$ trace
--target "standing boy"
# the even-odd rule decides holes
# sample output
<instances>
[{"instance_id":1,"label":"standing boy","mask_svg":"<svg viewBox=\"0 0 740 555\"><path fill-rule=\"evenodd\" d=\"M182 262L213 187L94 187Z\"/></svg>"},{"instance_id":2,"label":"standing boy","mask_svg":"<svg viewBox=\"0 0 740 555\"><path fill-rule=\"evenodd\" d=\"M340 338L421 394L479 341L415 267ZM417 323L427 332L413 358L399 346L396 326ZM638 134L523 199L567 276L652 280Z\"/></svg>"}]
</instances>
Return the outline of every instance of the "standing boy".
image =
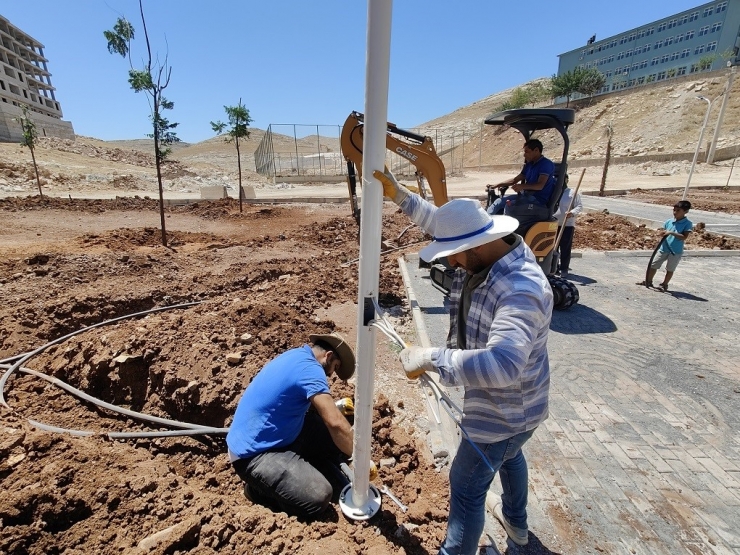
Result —
<instances>
[{"instance_id":1,"label":"standing boy","mask_svg":"<svg viewBox=\"0 0 740 555\"><path fill-rule=\"evenodd\" d=\"M666 272L663 282L657 288L662 291L667 291L669 283L682 256L685 242L693 228L693 224L686 216L691 207L690 201L681 200L673 208L674 218L667 220L663 226L665 240L662 244L658 254L648 271L647 280L639 283L648 287L652 287L652 281L657 271L666 260Z\"/></svg>"}]
</instances>

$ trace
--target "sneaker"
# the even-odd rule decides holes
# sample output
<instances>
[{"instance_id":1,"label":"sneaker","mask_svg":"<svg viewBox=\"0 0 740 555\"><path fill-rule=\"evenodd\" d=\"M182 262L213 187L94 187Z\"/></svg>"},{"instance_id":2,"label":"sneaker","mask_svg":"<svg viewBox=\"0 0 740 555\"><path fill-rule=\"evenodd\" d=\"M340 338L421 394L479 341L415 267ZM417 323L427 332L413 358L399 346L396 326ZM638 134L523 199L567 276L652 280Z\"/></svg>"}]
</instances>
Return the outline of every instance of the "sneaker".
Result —
<instances>
[{"instance_id":1,"label":"sneaker","mask_svg":"<svg viewBox=\"0 0 740 555\"><path fill-rule=\"evenodd\" d=\"M503 514L501 501L495 504L493 511L496 518L501 523L510 539L517 545L523 546L528 544L528 530L515 527L509 524L505 516Z\"/></svg>"},{"instance_id":2,"label":"sneaker","mask_svg":"<svg viewBox=\"0 0 740 555\"><path fill-rule=\"evenodd\" d=\"M668 284L667 284L662 283L657 286L657 289L661 291L666 292L668 291Z\"/></svg>"}]
</instances>

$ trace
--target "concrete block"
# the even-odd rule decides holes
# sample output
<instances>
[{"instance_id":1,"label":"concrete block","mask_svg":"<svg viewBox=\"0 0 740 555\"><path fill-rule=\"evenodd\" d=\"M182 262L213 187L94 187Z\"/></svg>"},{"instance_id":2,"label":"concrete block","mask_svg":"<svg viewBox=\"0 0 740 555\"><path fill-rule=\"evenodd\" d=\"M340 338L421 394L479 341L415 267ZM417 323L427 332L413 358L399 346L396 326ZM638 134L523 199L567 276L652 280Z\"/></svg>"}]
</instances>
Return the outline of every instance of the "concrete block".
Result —
<instances>
[{"instance_id":1,"label":"concrete block","mask_svg":"<svg viewBox=\"0 0 740 555\"><path fill-rule=\"evenodd\" d=\"M253 186L242 186L242 199L257 199L256 195L255 190Z\"/></svg>"},{"instance_id":2,"label":"concrete block","mask_svg":"<svg viewBox=\"0 0 740 555\"><path fill-rule=\"evenodd\" d=\"M227 190L225 186L206 186L200 188L201 194L201 199L205 199L209 200L227 198Z\"/></svg>"}]
</instances>

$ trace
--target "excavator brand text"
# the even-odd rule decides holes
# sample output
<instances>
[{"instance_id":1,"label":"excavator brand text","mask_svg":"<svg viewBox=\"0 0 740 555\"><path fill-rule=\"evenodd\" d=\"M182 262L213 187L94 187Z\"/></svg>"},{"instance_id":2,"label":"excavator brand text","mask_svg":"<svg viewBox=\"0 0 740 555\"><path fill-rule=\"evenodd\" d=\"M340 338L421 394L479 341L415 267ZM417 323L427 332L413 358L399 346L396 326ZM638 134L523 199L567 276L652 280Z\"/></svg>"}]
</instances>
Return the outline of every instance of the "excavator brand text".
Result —
<instances>
[{"instance_id":1,"label":"excavator brand text","mask_svg":"<svg viewBox=\"0 0 740 555\"><path fill-rule=\"evenodd\" d=\"M404 157L413 162L417 160L419 156L409 152L400 146L398 146L395 150L398 154Z\"/></svg>"}]
</instances>

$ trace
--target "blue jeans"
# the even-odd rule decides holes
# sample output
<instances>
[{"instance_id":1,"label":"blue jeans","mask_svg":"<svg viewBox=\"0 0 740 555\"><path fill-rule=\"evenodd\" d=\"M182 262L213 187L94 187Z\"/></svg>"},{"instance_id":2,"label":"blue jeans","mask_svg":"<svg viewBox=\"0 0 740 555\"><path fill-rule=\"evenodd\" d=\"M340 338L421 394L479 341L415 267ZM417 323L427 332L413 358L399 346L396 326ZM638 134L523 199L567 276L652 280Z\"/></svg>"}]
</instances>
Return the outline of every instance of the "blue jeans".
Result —
<instances>
[{"instance_id":1,"label":"blue jeans","mask_svg":"<svg viewBox=\"0 0 740 555\"><path fill-rule=\"evenodd\" d=\"M462 441L454 460L450 472L450 483L451 495L447 534L438 555L476 555L485 520L485 503L486 495L495 475L495 471L499 471L503 488L502 501L502 511L511 525L518 528L527 529L527 515L526 511L528 487L528 475L526 463L521 448L534 432L534 429L498 442L489 444L477 444L487 457L494 470L493 472L467 440Z\"/></svg>"}]
</instances>

